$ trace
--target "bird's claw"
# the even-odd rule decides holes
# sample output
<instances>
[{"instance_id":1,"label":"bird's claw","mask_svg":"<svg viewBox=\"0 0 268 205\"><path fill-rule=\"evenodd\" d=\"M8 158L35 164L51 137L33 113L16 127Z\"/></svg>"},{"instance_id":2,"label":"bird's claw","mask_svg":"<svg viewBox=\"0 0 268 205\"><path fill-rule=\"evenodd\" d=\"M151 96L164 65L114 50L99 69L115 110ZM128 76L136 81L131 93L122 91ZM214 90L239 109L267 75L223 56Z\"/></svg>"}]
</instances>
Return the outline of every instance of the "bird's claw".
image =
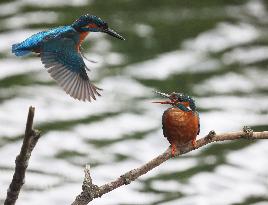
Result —
<instances>
[{"instance_id":1,"label":"bird's claw","mask_svg":"<svg viewBox=\"0 0 268 205\"><path fill-rule=\"evenodd\" d=\"M175 144L171 144L171 152L172 158L175 158L175 156L178 150L177 149L177 145Z\"/></svg>"},{"instance_id":2,"label":"bird's claw","mask_svg":"<svg viewBox=\"0 0 268 205\"><path fill-rule=\"evenodd\" d=\"M194 149L198 148L197 147L197 143L195 139L191 141L191 143Z\"/></svg>"}]
</instances>

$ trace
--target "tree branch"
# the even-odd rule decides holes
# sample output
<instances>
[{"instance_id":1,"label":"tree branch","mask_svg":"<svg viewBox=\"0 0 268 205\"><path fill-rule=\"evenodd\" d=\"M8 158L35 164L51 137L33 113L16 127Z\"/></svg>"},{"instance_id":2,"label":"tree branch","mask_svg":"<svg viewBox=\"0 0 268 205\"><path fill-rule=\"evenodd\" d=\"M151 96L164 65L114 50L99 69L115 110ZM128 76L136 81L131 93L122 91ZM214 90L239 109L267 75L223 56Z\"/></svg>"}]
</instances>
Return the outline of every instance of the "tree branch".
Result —
<instances>
[{"instance_id":1,"label":"tree branch","mask_svg":"<svg viewBox=\"0 0 268 205\"><path fill-rule=\"evenodd\" d=\"M85 171L85 177L83 182L82 191L76 198L72 205L85 205L94 199L100 197L105 194L123 185L129 184L140 176L145 174L154 168L158 166L172 157L171 152L170 146L165 152L143 165L135 169L130 170L115 180L101 186L100 187L92 183L92 179L90 175L90 171L89 166L86 166ZM253 140L256 139L268 139L268 131L258 132L254 132L248 127L244 127L243 130L244 131L225 133L217 135L213 130L206 136L198 140L197 140L195 148L191 143L182 147L177 147L177 152L175 156L178 156L189 152L195 149L197 149L206 145L213 142L232 140L243 139Z\"/></svg>"},{"instance_id":2,"label":"tree branch","mask_svg":"<svg viewBox=\"0 0 268 205\"><path fill-rule=\"evenodd\" d=\"M34 148L40 136L40 132L32 129L35 109L34 107L30 107L28 113L27 121L26 124L25 135L24 137L22 146L19 154L16 158L15 163L16 164L15 171L13 178L8 190L7 191L7 196L5 200L4 205L13 205L15 204L19 194L22 186L23 186L25 177L25 173L28 166L29 159Z\"/></svg>"}]
</instances>

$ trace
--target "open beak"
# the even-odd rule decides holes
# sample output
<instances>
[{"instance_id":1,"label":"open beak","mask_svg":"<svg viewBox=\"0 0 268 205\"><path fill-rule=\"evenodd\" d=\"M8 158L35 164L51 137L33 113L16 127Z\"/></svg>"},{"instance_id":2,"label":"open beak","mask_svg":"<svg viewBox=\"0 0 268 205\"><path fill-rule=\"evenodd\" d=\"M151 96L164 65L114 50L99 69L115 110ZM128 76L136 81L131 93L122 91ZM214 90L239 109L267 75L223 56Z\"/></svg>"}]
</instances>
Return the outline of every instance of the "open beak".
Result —
<instances>
[{"instance_id":1,"label":"open beak","mask_svg":"<svg viewBox=\"0 0 268 205\"><path fill-rule=\"evenodd\" d=\"M173 105L174 103L171 101L155 101L151 103L155 103L164 104L169 104Z\"/></svg>"},{"instance_id":2,"label":"open beak","mask_svg":"<svg viewBox=\"0 0 268 205\"><path fill-rule=\"evenodd\" d=\"M108 28L104 30L103 31L103 32L108 34L112 36L121 40L125 40L123 37L113 30L109 28Z\"/></svg>"},{"instance_id":3,"label":"open beak","mask_svg":"<svg viewBox=\"0 0 268 205\"><path fill-rule=\"evenodd\" d=\"M165 101L157 101L151 103L154 103L167 104L174 105L174 101L170 98L171 95L157 91L153 91L156 93L162 96L162 97L169 98L169 100Z\"/></svg>"}]
</instances>

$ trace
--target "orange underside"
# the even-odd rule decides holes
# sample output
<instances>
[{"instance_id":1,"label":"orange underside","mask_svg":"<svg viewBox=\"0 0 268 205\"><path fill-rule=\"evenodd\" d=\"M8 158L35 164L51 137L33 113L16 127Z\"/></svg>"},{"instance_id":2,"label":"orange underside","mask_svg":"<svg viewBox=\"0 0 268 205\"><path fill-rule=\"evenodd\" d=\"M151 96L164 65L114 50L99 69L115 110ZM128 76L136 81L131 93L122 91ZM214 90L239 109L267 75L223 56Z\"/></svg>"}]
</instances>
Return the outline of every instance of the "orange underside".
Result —
<instances>
[{"instance_id":1,"label":"orange underside","mask_svg":"<svg viewBox=\"0 0 268 205\"><path fill-rule=\"evenodd\" d=\"M197 115L193 112L185 112L177 108L170 108L164 112L162 120L164 136L167 137L168 140L172 146L172 155L174 156L176 152L176 147L178 146L182 146L192 141L192 145L195 146L195 142L196 138L199 128L199 119Z\"/></svg>"},{"instance_id":2,"label":"orange underside","mask_svg":"<svg viewBox=\"0 0 268 205\"><path fill-rule=\"evenodd\" d=\"M89 33L90 32L81 32L80 35L79 41L77 45L77 51L80 51L80 47L83 41Z\"/></svg>"},{"instance_id":3,"label":"orange underside","mask_svg":"<svg viewBox=\"0 0 268 205\"><path fill-rule=\"evenodd\" d=\"M80 35L79 41L77 45L77 51L80 51L80 47L83 41L89 33L90 32L81 32ZM92 23L89 24L85 27L91 28L95 28L98 26L96 24Z\"/></svg>"}]
</instances>

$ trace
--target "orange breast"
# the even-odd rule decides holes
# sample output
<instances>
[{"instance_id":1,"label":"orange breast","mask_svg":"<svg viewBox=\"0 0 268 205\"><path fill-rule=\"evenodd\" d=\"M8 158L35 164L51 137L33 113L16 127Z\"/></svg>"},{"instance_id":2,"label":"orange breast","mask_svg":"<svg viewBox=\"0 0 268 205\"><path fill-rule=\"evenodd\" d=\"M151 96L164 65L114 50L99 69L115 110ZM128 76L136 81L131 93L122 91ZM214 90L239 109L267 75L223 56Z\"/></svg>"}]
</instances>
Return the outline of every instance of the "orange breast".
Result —
<instances>
[{"instance_id":1,"label":"orange breast","mask_svg":"<svg viewBox=\"0 0 268 205\"><path fill-rule=\"evenodd\" d=\"M77 51L80 51L80 47L83 41L89 33L90 32L81 32L80 34L79 41L77 45Z\"/></svg>"},{"instance_id":2,"label":"orange breast","mask_svg":"<svg viewBox=\"0 0 268 205\"><path fill-rule=\"evenodd\" d=\"M195 139L198 133L199 129L199 119L196 113L191 111L190 112L186 112L181 110L177 108L168 108L164 113L162 118L163 130L164 136L167 137L168 141L172 144L182 145L187 143Z\"/></svg>"}]
</instances>

